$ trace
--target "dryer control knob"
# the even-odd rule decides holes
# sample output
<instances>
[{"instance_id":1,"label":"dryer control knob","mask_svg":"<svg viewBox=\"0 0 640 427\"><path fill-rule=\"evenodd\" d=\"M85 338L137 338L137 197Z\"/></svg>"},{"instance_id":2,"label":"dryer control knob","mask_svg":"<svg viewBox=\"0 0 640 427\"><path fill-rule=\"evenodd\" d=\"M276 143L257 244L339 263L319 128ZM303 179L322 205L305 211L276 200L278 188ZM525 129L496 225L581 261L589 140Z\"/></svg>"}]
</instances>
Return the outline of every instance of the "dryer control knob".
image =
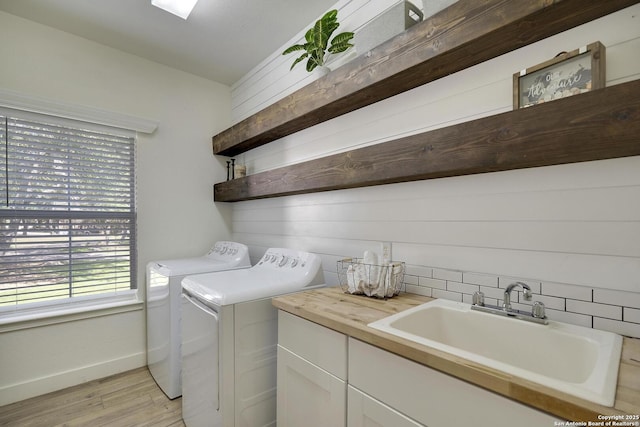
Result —
<instances>
[{"instance_id":1,"label":"dryer control knob","mask_svg":"<svg viewBox=\"0 0 640 427\"><path fill-rule=\"evenodd\" d=\"M283 255L281 260L280 261L278 265L279 267L283 267L288 261L288 257Z\"/></svg>"}]
</instances>

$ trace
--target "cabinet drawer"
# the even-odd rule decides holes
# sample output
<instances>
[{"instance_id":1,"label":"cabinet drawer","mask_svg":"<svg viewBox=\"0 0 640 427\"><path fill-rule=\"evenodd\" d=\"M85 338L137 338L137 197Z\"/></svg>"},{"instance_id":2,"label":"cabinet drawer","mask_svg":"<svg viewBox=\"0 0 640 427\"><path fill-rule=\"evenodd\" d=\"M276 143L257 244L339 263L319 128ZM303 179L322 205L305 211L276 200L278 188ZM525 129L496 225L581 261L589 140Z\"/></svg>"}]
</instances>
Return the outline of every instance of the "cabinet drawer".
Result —
<instances>
[{"instance_id":1,"label":"cabinet drawer","mask_svg":"<svg viewBox=\"0 0 640 427\"><path fill-rule=\"evenodd\" d=\"M461 425L477 425L497 427L512 427L513 425L552 426L557 419L547 414L419 364L349 337L349 384L417 421L430 427L447 427Z\"/></svg>"},{"instance_id":2,"label":"cabinet drawer","mask_svg":"<svg viewBox=\"0 0 640 427\"><path fill-rule=\"evenodd\" d=\"M347 336L281 310L278 314L278 344L339 378L346 381L347 375Z\"/></svg>"},{"instance_id":3,"label":"cabinet drawer","mask_svg":"<svg viewBox=\"0 0 640 427\"><path fill-rule=\"evenodd\" d=\"M356 389L348 385L348 392L347 427L423 427L422 425L408 418L386 405L378 401Z\"/></svg>"}]
</instances>

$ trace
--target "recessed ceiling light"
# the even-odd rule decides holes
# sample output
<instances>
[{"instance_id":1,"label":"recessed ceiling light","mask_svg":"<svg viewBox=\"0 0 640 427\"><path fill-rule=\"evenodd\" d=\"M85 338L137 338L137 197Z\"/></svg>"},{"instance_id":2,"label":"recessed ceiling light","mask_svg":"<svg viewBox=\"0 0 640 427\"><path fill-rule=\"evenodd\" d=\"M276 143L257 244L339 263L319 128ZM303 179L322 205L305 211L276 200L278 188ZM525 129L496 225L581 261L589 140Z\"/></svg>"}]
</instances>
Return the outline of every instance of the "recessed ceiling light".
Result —
<instances>
[{"instance_id":1,"label":"recessed ceiling light","mask_svg":"<svg viewBox=\"0 0 640 427\"><path fill-rule=\"evenodd\" d=\"M198 0L152 0L151 3L155 6L173 14L182 18L186 20L189 15L194 7Z\"/></svg>"}]
</instances>

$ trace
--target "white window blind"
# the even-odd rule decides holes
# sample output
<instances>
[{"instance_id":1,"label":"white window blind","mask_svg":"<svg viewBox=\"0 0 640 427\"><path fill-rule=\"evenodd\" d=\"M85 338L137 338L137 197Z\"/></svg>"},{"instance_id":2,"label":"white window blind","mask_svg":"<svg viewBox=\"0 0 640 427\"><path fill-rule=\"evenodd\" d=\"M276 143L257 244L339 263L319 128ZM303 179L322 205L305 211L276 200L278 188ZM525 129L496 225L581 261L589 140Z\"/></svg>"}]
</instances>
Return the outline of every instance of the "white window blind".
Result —
<instances>
[{"instance_id":1,"label":"white window blind","mask_svg":"<svg viewBox=\"0 0 640 427\"><path fill-rule=\"evenodd\" d=\"M110 296L135 288L135 150L133 134L111 128L29 113L0 109L0 309L28 307L29 303L79 299L89 295Z\"/></svg>"}]
</instances>

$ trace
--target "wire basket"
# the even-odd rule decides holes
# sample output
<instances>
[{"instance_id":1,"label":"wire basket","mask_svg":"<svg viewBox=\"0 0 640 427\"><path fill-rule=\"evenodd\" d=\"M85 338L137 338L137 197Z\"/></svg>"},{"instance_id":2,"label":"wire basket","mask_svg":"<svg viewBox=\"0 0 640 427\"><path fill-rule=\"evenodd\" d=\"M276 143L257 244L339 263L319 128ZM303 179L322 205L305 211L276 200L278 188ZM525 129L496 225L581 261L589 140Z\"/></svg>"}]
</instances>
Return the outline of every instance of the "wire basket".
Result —
<instances>
[{"instance_id":1,"label":"wire basket","mask_svg":"<svg viewBox=\"0 0 640 427\"><path fill-rule=\"evenodd\" d=\"M403 282L405 267L405 262L391 262L386 265L365 264L362 258L348 258L337 261L337 271L341 288L345 293L366 295L371 297L384 298L390 298L396 295L400 292Z\"/></svg>"}]
</instances>

